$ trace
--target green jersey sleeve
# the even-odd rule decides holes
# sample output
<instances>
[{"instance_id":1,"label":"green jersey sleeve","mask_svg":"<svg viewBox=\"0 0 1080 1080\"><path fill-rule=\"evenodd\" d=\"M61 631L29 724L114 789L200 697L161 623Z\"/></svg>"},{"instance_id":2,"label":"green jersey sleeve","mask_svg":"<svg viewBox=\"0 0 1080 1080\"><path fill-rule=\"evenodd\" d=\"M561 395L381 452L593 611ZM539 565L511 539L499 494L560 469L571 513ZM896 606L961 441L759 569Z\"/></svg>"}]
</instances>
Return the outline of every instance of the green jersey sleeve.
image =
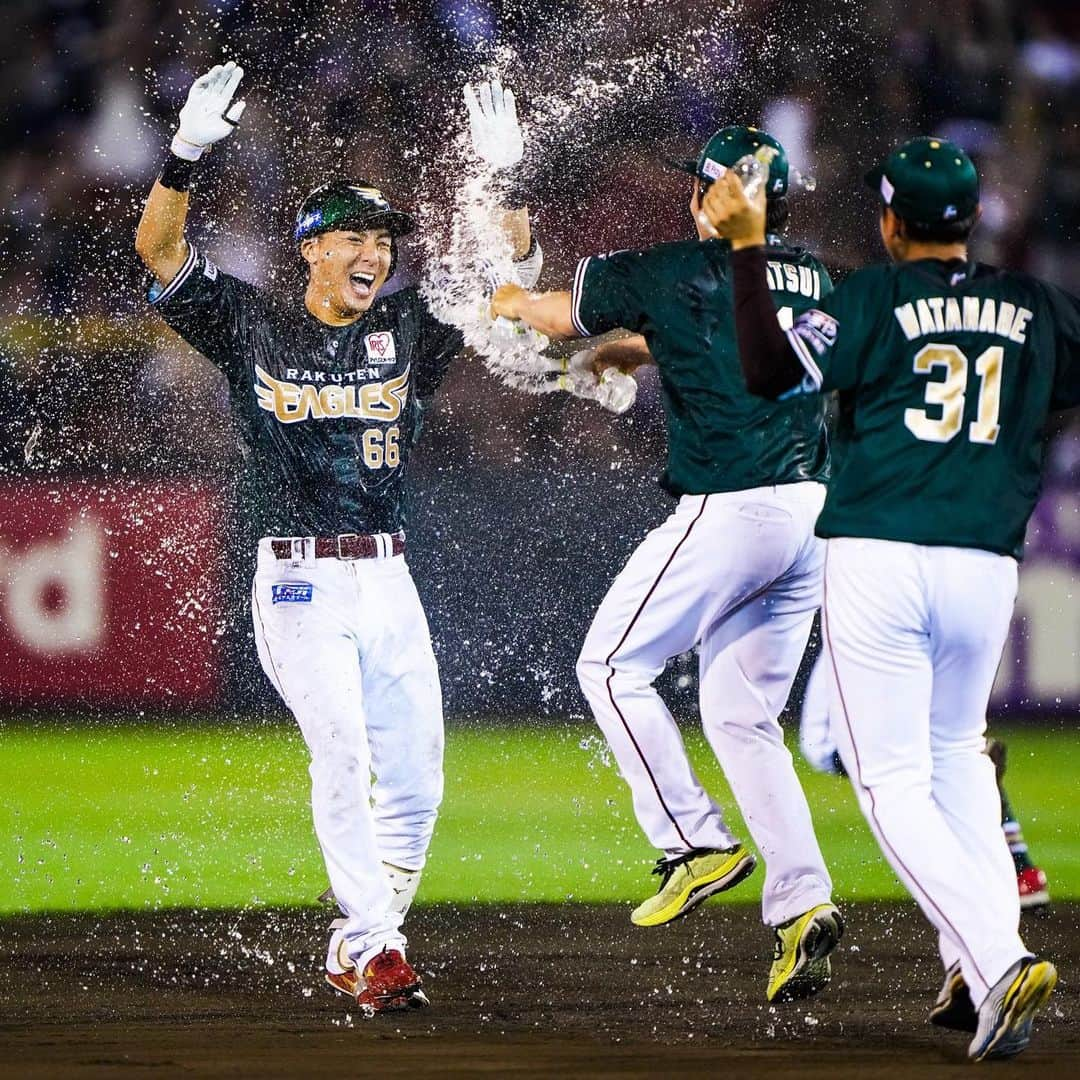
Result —
<instances>
[{"instance_id":1,"label":"green jersey sleeve","mask_svg":"<svg viewBox=\"0 0 1080 1080\"><path fill-rule=\"evenodd\" d=\"M818 306L801 313L786 333L792 347L803 366L805 373L802 383L793 390L792 394L853 390L860 384L863 374L866 336L877 316L878 297L883 293L872 270L855 273L832 290Z\"/></svg>"},{"instance_id":2,"label":"green jersey sleeve","mask_svg":"<svg viewBox=\"0 0 1080 1080\"><path fill-rule=\"evenodd\" d=\"M620 327L638 333L646 318L644 299L642 293L639 269L642 252L618 251L606 255L584 258L577 264L572 291L572 322L578 333L585 337L599 335Z\"/></svg>"},{"instance_id":3,"label":"green jersey sleeve","mask_svg":"<svg viewBox=\"0 0 1080 1080\"><path fill-rule=\"evenodd\" d=\"M1052 313L1056 334L1055 374L1051 398L1051 410L1069 409L1080 405L1080 300L1051 285L1046 285L1045 289Z\"/></svg>"}]
</instances>

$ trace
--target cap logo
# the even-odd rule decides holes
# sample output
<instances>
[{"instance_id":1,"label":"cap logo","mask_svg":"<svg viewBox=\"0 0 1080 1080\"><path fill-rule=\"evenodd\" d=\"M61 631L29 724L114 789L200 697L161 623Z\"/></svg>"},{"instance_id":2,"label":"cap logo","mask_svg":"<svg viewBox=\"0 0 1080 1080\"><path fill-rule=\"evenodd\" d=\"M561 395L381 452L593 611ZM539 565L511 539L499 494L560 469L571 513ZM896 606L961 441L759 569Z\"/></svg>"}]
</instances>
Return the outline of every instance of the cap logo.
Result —
<instances>
[{"instance_id":1,"label":"cap logo","mask_svg":"<svg viewBox=\"0 0 1080 1080\"><path fill-rule=\"evenodd\" d=\"M302 233L321 224L323 219L323 213L321 209L316 209L306 214L299 222L297 228L297 233Z\"/></svg>"},{"instance_id":2,"label":"cap logo","mask_svg":"<svg viewBox=\"0 0 1080 1080\"><path fill-rule=\"evenodd\" d=\"M718 179L726 173L727 167L710 158L706 158L702 164L701 173L707 178L714 180Z\"/></svg>"},{"instance_id":3,"label":"cap logo","mask_svg":"<svg viewBox=\"0 0 1080 1080\"><path fill-rule=\"evenodd\" d=\"M890 182L886 176L882 174L880 186L881 194L886 205L891 205L895 192L894 186Z\"/></svg>"},{"instance_id":4,"label":"cap logo","mask_svg":"<svg viewBox=\"0 0 1080 1080\"><path fill-rule=\"evenodd\" d=\"M948 204L943 211L943 219L947 221L955 219L958 215L958 211L956 205Z\"/></svg>"},{"instance_id":5,"label":"cap logo","mask_svg":"<svg viewBox=\"0 0 1080 1080\"><path fill-rule=\"evenodd\" d=\"M349 189L366 199L373 200L386 205L386 200L381 191L371 187L363 187L356 185L349 185Z\"/></svg>"}]
</instances>

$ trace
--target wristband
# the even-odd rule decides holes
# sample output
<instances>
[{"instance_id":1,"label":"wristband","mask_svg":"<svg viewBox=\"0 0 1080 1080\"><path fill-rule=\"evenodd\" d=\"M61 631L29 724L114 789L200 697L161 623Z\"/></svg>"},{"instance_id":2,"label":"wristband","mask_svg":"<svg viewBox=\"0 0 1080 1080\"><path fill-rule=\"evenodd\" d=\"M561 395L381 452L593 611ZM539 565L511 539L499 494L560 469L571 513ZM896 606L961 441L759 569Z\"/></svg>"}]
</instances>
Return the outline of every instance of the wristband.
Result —
<instances>
[{"instance_id":1,"label":"wristband","mask_svg":"<svg viewBox=\"0 0 1080 1080\"><path fill-rule=\"evenodd\" d=\"M177 156L186 160L197 161L209 147L190 142L176 133L171 141L170 148L171 152Z\"/></svg>"},{"instance_id":2,"label":"wristband","mask_svg":"<svg viewBox=\"0 0 1080 1080\"><path fill-rule=\"evenodd\" d=\"M158 182L165 187L178 192L185 192L189 190L198 165L198 161L179 157L170 152L158 178Z\"/></svg>"}]
</instances>

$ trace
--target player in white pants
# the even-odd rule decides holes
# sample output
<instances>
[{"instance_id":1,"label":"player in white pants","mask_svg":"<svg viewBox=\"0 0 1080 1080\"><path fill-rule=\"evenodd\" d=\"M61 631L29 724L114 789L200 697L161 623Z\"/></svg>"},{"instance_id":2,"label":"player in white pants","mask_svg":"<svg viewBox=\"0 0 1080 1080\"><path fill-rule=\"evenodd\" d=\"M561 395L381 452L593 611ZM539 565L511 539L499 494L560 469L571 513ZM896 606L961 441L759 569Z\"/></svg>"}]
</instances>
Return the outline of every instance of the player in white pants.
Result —
<instances>
[{"instance_id":1,"label":"player in white pants","mask_svg":"<svg viewBox=\"0 0 1080 1080\"><path fill-rule=\"evenodd\" d=\"M531 296L511 285L495 293L492 313L524 321L553 338L586 337L622 328L641 335L647 348L636 360L654 359L662 383L668 430L668 459L662 485L680 500L674 514L638 547L608 593L588 633L577 667L579 682L631 789L635 813L650 842L661 851L658 892L633 910L634 923L654 927L680 917L709 897L744 880L756 860L727 829L720 810L694 774L675 722L652 684L671 658L699 644L702 724L767 866L762 915L775 934L774 957L765 993L769 1001L802 998L820 990L830 978L830 956L843 930L806 804L778 723L801 659L820 595L822 553L813 525L823 501L828 459L823 407L782 404L762 408L744 389L734 346L727 249L699 228L698 239L580 260L572 291ZM828 274L811 253L783 242L789 165L781 145L767 133L735 125L716 132L686 170L694 176L690 208L696 222L703 190L744 154L758 154L768 165L771 206L769 288L783 320L829 290Z\"/></svg>"},{"instance_id":2,"label":"player in white pants","mask_svg":"<svg viewBox=\"0 0 1080 1080\"><path fill-rule=\"evenodd\" d=\"M147 199L135 247L157 280L150 296L167 323L224 371L240 432L250 452L245 457L262 535L252 596L252 615L260 661L301 729L310 752L311 797L315 829L342 918L333 924L325 971L329 985L353 998L365 1015L428 1004L421 978L406 958L402 921L419 882L442 793L442 710L439 683L428 627L403 556L407 465L424 410L465 341L459 329L437 319L416 287L383 293L396 268L398 240L414 230L416 222L365 182L331 181L310 192L297 217L293 240L309 271L303 295L288 301L225 273L188 242L185 231L191 182L205 150L235 129L245 106L232 100L244 72L232 62L215 67L193 84L162 173ZM465 90L475 151L493 168L512 166L524 152L512 96L495 83ZM506 213L503 226L519 260L519 277L532 284L542 264L523 209Z\"/></svg>"},{"instance_id":3,"label":"player in white pants","mask_svg":"<svg viewBox=\"0 0 1080 1080\"><path fill-rule=\"evenodd\" d=\"M984 752L986 708L1011 618L1025 529L1039 493L1043 434L1050 411L1080 406L1080 301L1028 275L968 261L967 242L979 216L979 181L974 165L960 147L933 137L909 140L865 178L881 199L880 232L893 264L858 271L784 333L760 278L767 259L764 200L747 193L734 175L721 179L704 201L709 222L731 242L739 358L750 390L768 400L839 391L839 465L816 530L827 542L822 628L832 689L833 732L866 818L887 858L938 933L946 980L931 1015L934 1023L975 1033L967 1050L973 1060L1013 1056L1027 1047L1035 1014L1048 1000L1058 977L1052 962L1033 956L1019 935L1019 903L1014 867L1002 834L994 765Z\"/></svg>"},{"instance_id":4,"label":"player in white pants","mask_svg":"<svg viewBox=\"0 0 1080 1080\"><path fill-rule=\"evenodd\" d=\"M673 856L700 849L729 850L738 846L718 807L692 771L676 723L653 685L670 658L699 644L700 704L703 729L723 769L766 867L762 904L764 922L775 927L830 900L831 882L820 853L807 805L777 719L788 698L820 599L823 546L814 535L814 523L824 500L824 485L808 482L681 498L675 513L648 535L616 578L595 616L576 666L581 686L630 786L637 818L653 846Z\"/></svg>"}]
</instances>

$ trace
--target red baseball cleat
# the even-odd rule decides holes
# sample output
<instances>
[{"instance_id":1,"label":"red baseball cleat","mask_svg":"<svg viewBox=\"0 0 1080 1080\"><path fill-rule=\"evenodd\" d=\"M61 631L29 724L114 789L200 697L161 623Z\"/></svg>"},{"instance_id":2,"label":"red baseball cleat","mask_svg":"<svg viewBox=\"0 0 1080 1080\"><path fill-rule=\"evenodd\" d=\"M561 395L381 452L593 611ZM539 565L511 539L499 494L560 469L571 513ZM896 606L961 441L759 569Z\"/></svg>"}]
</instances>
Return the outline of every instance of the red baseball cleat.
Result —
<instances>
[{"instance_id":1,"label":"red baseball cleat","mask_svg":"<svg viewBox=\"0 0 1080 1080\"><path fill-rule=\"evenodd\" d=\"M355 999L366 1016L370 1017L379 1012L425 1007L431 1003L422 989L422 981L398 950L385 949L369 961L360 979L353 968L341 974L326 971L326 981L334 989Z\"/></svg>"},{"instance_id":2,"label":"red baseball cleat","mask_svg":"<svg viewBox=\"0 0 1080 1080\"><path fill-rule=\"evenodd\" d=\"M1020 871L1017 876L1020 905L1022 910L1030 910L1047 906L1050 902L1047 879L1045 873L1039 868L1032 865Z\"/></svg>"},{"instance_id":3,"label":"red baseball cleat","mask_svg":"<svg viewBox=\"0 0 1080 1080\"><path fill-rule=\"evenodd\" d=\"M326 970L326 981L333 989L355 999L360 989L358 978L354 968L339 974Z\"/></svg>"}]
</instances>

